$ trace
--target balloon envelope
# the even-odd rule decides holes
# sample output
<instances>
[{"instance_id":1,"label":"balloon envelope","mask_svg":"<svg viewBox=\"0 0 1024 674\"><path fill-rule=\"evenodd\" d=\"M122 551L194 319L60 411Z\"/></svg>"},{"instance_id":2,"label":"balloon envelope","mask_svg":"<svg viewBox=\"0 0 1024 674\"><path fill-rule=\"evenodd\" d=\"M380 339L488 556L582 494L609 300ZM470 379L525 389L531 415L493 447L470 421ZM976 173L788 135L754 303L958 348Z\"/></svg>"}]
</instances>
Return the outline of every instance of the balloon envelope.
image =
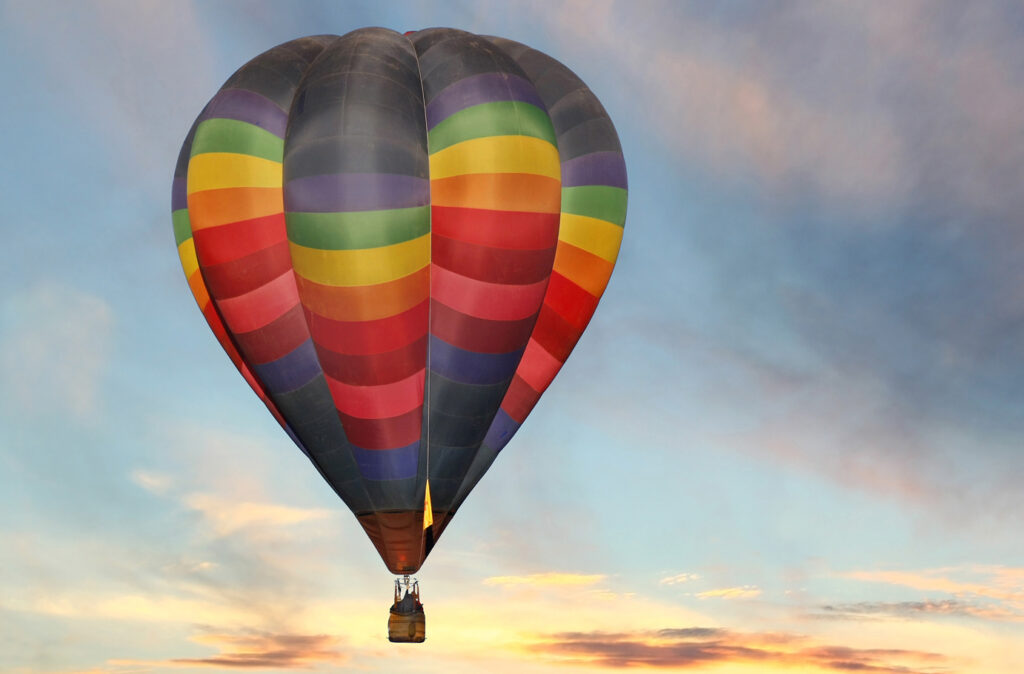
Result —
<instances>
[{"instance_id":1,"label":"balloon envelope","mask_svg":"<svg viewBox=\"0 0 1024 674\"><path fill-rule=\"evenodd\" d=\"M605 110L582 81L556 60L516 42L441 28L406 34L368 27L340 36L312 36L282 44L256 57L233 74L198 116L182 146L172 188L173 227L187 280L207 322L239 371L300 449L357 517L392 573L414 573L466 497L533 408L580 338L611 275L622 235L626 204L626 172L619 141Z\"/></svg>"}]
</instances>

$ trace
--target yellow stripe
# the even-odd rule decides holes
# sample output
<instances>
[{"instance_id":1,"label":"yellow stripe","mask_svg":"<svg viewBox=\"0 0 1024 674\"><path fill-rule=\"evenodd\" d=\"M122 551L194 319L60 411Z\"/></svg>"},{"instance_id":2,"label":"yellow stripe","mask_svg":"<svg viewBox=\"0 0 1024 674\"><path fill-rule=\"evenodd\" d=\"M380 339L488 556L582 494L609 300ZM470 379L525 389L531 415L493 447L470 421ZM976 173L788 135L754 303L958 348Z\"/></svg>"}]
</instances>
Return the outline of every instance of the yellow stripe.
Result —
<instances>
[{"instance_id":1,"label":"yellow stripe","mask_svg":"<svg viewBox=\"0 0 1024 674\"><path fill-rule=\"evenodd\" d=\"M282 187L282 163L244 154L228 153L204 153L192 157L189 163L187 178L187 194L207 190L240 187Z\"/></svg>"},{"instance_id":2,"label":"yellow stripe","mask_svg":"<svg viewBox=\"0 0 1024 674\"><path fill-rule=\"evenodd\" d=\"M430 156L429 171L432 180L466 174L491 173L521 173L541 175L560 180L560 164L557 148L547 141L532 137L515 135L486 137L467 140L453 145Z\"/></svg>"},{"instance_id":3,"label":"yellow stripe","mask_svg":"<svg viewBox=\"0 0 1024 674\"><path fill-rule=\"evenodd\" d=\"M568 213L562 213L560 218L559 241L563 241L593 254L610 262L615 262L622 239L623 228L600 219Z\"/></svg>"},{"instance_id":4,"label":"yellow stripe","mask_svg":"<svg viewBox=\"0 0 1024 674\"><path fill-rule=\"evenodd\" d=\"M179 256L187 279L198 269L198 262L195 248L194 239L191 237L181 243L178 247Z\"/></svg>"},{"instance_id":5,"label":"yellow stripe","mask_svg":"<svg viewBox=\"0 0 1024 674\"><path fill-rule=\"evenodd\" d=\"M389 246L354 250L324 250L306 247L289 242L294 271L303 278L320 284L334 286L366 286L389 282L406 276L428 265L430 261L430 235L426 234L418 238Z\"/></svg>"}]
</instances>

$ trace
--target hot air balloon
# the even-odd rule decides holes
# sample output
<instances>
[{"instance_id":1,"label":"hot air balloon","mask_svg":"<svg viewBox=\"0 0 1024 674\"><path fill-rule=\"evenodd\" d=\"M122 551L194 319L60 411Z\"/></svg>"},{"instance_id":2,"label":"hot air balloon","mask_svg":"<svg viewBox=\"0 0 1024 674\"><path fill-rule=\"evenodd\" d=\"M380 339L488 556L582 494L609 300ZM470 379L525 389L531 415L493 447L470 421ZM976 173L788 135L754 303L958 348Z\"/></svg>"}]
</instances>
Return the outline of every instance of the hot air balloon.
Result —
<instances>
[{"instance_id":1,"label":"hot air balloon","mask_svg":"<svg viewBox=\"0 0 1024 674\"><path fill-rule=\"evenodd\" d=\"M409 583L463 502L526 418L570 354L590 320L612 272L623 233L627 190L625 165L614 126L597 98L569 68L541 52L509 40L440 27L404 34L381 28L362 28L342 36L322 35L290 40L255 57L232 75L199 114L180 149L172 189L172 217L179 255L192 293L216 338L269 411L357 518L391 572L402 577L411 604L396 592L392 615L405 616L388 632L393 641L423 641L423 614L417 586Z\"/></svg>"}]
</instances>

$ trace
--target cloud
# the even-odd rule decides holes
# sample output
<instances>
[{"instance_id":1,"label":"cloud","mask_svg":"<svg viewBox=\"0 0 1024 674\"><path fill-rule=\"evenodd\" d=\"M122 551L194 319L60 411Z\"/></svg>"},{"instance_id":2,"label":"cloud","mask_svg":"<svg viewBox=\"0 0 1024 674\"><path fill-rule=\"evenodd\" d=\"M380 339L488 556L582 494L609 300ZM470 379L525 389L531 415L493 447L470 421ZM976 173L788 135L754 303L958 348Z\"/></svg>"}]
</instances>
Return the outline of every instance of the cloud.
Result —
<instances>
[{"instance_id":1,"label":"cloud","mask_svg":"<svg viewBox=\"0 0 1024 674\"><path fill-rule=\"evenodd\" d=\"M81 423L90 423L102 410L101 382L109 366L115 320L113 311L103 299L56 282L41 282L20 293L8 296L3 303L0 319L4 334L0 341L0 378L4 383L5 411L46 418L55 423L67 416Z\"/></svg>"},{"instance_id":2,"label":"cloud","mask_svg":"<svg viewBox=\"0 0 1024 674\"><path fill-rule=\"evenodd\" d=\"M526 586L537 587L560 586L589 586L597 584L605 580L608 576L601 574L581 574L550 572L519 576L498 576L485 578L483 582L485 585L504 586Z\"/></svg>"},{"instance_id":3,"label":"cloud","mask_svg":"<svg viewBox=\"0 0 1024 674\"><path fill-rule=\"evenodd\" d=\"M939 653L899 649L873 649L809 643L810 639L804 635L781 633L743 633L720 628L693 627L648 631L626 632L571 632L548 635L530 647L536 652L554 657L565 663L612 668L705 668L716 665L754 663L766 670L770 667L801 667L817 671L860 671L890 674L929 674L948 671L949 659Z\"/></svg>"},{"instance_id":4,"label":"cloud","mask_svg":"<svg viewBox=\"0 0 1024 674\"><path fill-rule=\"evenodd\" d=\"M865 570L842 573L841 577L866 582L909 588L925 592L941 592L952 596L950 600L926 600L918 602L903 602L895 604L874 603L847 605L835 609L845 614L893 612L897 615L911 613L933 613L969 616L994 620L1024 621L1024 568L993 565L975 565L914 571L894 570Z\"/></svg>"},{"instance_id":5,"label":"cloud","mask_svg":"<svg viewBox=\"0 0 1024 674\"><path fill-rule=\"evenodd\" d=\"M671 585L680 584L696 580L700 578L699 574L691 573L682 573L662 578L658 583L665 585Z\"/></svg>"},{"instance_id":6,"label":"cloud","mask_svg":"<svg viewBox=\"0 0 1024 674\"><path fill-rule=\"evenodd\" d=\"M855 620L891 619L918 620L944 616L965 617L999 621L1024 621L1024 614L997 607L984 603L954 599L933 600L927 599L920 601L881 602L861 602L820 606L821 613L812 617L828 619Z\"/></svg>"},{"instance_id":7,"label":"cloud","mask_svg":"<svg viewBox=\"0 0 1024 674\"><path fill-rule=\"evenodd\" d=\"M154 494L159 495L165 494L170 490L174 483L174 478L168 474L138 469L132 472L130 477L133 482L144 489Z\"/></svg>"},{"instance_id":8,"label":"cloud","mask_svg":"<svg viewBox=\"0 0 1024 674\"><path fill-rule=\"evenodd\" d=\"M218 536L227 536L239 530L257 527L285 527L334 517L336 513L327 509L303 508L272 503L237 501L222 495L203 493L194 493L184 496L183 503L189 508L200 513Z\"/></svg>"},{"instance_id":9,"label":"cloud","mask_svg":"<svg viewBox=\"0 0 1024 674\"><path fill-rule=\"evenodd\" d=\"M546 25L561 58L583 69L605 88L598 93L615 102L612 91L621 93L620 132L631 130L622 117L632 113L651 125L652 133L682 161L730 178L749 178L744 187L802 204L822 198L875 214L879 207L921 205L933 198L961 210L1012 216L1023 200L1009 191L1024 178L1024 149L1018 141L1024 122L1011 112L1024 107L1020 55L1012 10L995 3L967 10L955 2L903 2L896 8L834 2L792 5L769 12L757 5L725 11L711 11L699 4L658 3L646 12L632 12L623 4L574 0L552 9L548 3L533 3L537 21ZM625 137L629 146L640 139Z\"/></svg>"},{"instance_id":10,"label":"cloud","mask_svg":"<svg viewBox=\"0 0 1024 674\"><path fill-rule=\"evenodd\" d=\"M698 593L695 596L701 599L713 598L732 599L744 599L757 597L762 593L761 589L754 586L742 586L740 587L733 587L714 589Z\"/></svg>"},{"instance_id":11,"label":"cloud","mask_svg":"<svg viewBox=\"0 0 1024 674\"><path fill-rule=\"evenodd\" d=\"M338 649L340 638L328 635L276 634L262 631L248 630L238 633L206 633L193 637L192 641L217 648L219 652L215 655L201 658L176 658L160 661L111 660L110 665L144 665L158 667L214 667L232 669L308 669L317 665L328 663L336 665L346 662L348 657Z\"/></svg>"},{"instance_id":12,"label":"cloud","mask_svg":"<svg viewBox=\"0 0 1024 674\"><path fill-rule=\"evenodd\" d=\"M164 179L173 162L180 142L205 99L198 97L211 95L220 76L214 68L215 61L205 29L193 2L179 2L171 6L153 2L119 2L115 3L77 3L56 14L44 6L31 3L4 3L0 8L0 22L9 28L11 48L25 53L25 60L42 71L64 106L75 109L75 114L91 122L103 134L106 147L119 155L112 167L126 184L151 186ZM167 146L168 133L180 134L172 148Z\"/></svg>"}]
</instances>

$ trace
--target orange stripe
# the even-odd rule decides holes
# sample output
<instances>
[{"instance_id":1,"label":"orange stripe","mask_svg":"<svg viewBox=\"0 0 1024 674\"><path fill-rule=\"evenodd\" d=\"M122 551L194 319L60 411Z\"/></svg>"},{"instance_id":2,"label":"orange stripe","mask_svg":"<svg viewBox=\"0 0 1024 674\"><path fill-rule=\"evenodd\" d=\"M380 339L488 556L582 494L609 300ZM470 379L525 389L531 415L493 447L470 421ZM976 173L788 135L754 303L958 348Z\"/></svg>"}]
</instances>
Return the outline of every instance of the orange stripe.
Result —
<instances>
[{"instance_id":1,"label":"orange stripe","mask_svg":"<svg viewBox=\"0 0 1024 674\"><path fill-rule=\"evenodd\" d=\"M322 285L308 280L296 274L299 296L305 309L323 317L339 321L367 321L390 317L408 310L427 299L429 295L429 266L391 282L368 286L353 286L343 287Z\"/></svg>"},{"instance_id":2,"label":"orange stripe","mask_svg":"<svg viewBox=\"0 0 1024 674\"><path fill-rule=\"evenodd\" d=\"M560 212L561 204L561 185L559 180L539 175L511 173L496 174L468 174L431 181L431 205L439 206L550 213Z\"/></svg>"},{"instance_id":3,"label":"orange stripe","mask_svg":"<svg viewBox=\"0 0 1024 674\"><path fill-rule=\"evenodd\" d=\"M188 208L192 231L283 213L283 190L279 188L265 188L239 187L201 191L188 195Z\"/></svg>"},{"instance_id":4,"label":"orange stripe","mask_svg":"<svg viewBox=\"0 0 1024 674\"><path fill-rule=\"evenodd\" d=\"M614 265L606 260L563 241L559 241L557 246L553 269L565 277L571 280L592 295L599 298L605 289L613 269Z\"/></svg>"},{"instance_id":5,"label":"orange stripe","mask_svg":"<svg viewBox=\"0 0 1024 674\"><path fill-rule=\"evenodd\" d=\"M188 279L188 284L192 293L195 298L197 303L202 311L205 311L206 307L210 300L209 292L202 277L201 271L197 269Z\"/></svg>"}]
</instances>

